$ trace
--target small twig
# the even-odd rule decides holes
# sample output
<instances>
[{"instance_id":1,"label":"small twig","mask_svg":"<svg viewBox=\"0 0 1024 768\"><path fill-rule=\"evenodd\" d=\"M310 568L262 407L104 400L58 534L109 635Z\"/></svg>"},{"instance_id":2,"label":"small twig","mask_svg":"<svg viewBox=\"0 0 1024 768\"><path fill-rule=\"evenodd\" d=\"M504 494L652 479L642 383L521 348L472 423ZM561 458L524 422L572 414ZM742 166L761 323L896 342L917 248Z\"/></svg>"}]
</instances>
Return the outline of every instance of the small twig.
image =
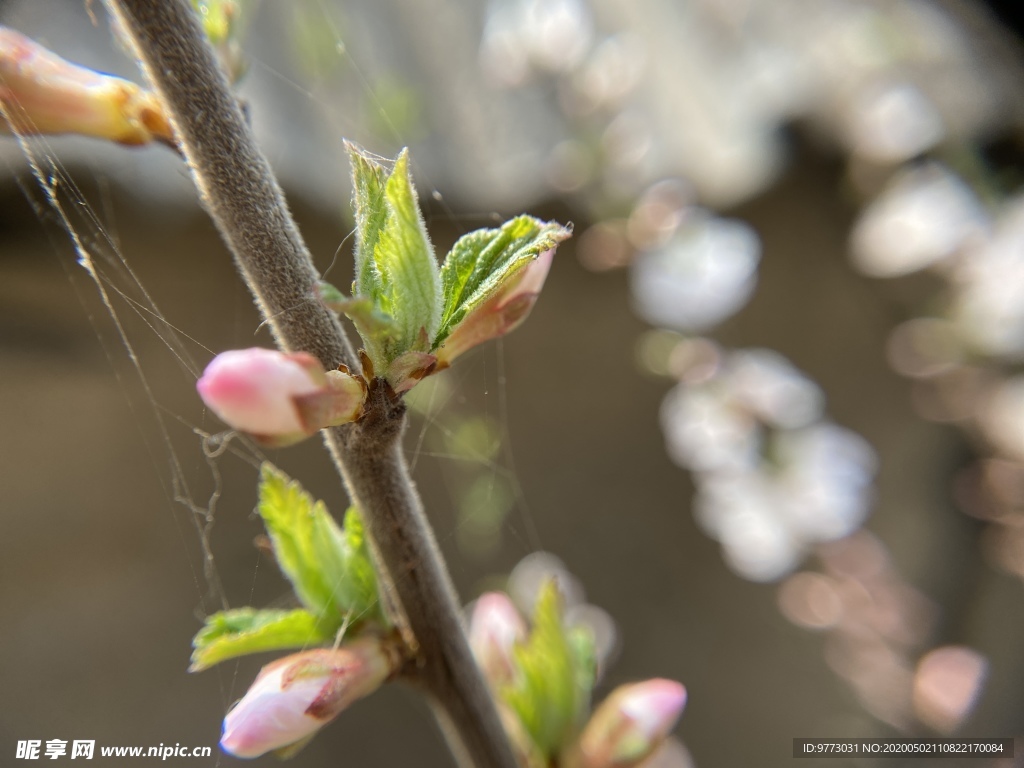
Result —
<instances>
[{"instance_id":1,"label":"small twig","mask_svg":"<svg viewBox=\"0 0 1024 768\"><path fill-rule=\"evenodd\" d=\"M358 361L335 316L313 299L317 274L271 170L259 148L186 0L108 0L108 4L127 30L148 77L165 104L203 200L281 347L288 351L305 351L316 355L329 370L343 364L358 371ZM372 387L366 416L357 424L328 430L325 438L352 498L363 513L382 570L382 587L396 597L419 661L410 674L433 696L448 740L460 763L486 768L516 768L516 762L485 683L473 659L463 631L459 604L401 451L400 437L404 426L404 408L387 396L386 387Z\"/></svg>"}]
</instances>

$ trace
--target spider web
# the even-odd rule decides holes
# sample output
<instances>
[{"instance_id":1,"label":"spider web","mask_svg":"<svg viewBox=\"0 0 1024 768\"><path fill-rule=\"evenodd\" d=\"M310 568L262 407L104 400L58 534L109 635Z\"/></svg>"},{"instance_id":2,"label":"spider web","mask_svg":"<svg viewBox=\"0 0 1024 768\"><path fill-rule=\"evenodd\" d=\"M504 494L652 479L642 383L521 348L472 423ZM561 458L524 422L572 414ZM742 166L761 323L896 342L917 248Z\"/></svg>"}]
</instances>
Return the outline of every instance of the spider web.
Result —
<instances>
[{"instance_id":1,"label":"spider web","mask_svg":"<svg viewBox=\"0 0 1024 768\"><path fill-rule=\"evenodd\" d=\"M269 457L244 436L224 431L216 419L201 412L192 388L205 363L222 348L217 340L224 336L193 329L187 310L161 311L170 290L153 284L137 243L125 244L109 179L100 171L72 171L62 162L59 144L42 137L16 135L24 167L8 162L8 170L39 219L125 402L138 435L114 438L144 447L166 509L177 530L197 601L198 617L229 607L258 603L257 593L285 589L277 575L263 580L277 585L257 589L264 559L256 548L249 561L248 594L236 588L241 579L234 575L229 586L222 580L213 534L220 515L249 512L251 499L225 496L224 473L246 472L254 489L260 463ZM455 497L460 481L452 465L472 464L478 476L511 488L516 511L504 527L526 552L539 546L539 538L518 481L509 438L504 354L499 343L477 354L446 375L446 387L433 387L418 407L407 443L413 470L430 458ZM458 419L476 416L480 412L497 427L500 449L484 452L469 447L455 453L445 448L456 436ZM402 136L344 44L326 3L312 4L337 42L336 53L353 73L400 144ZM269 343L264 327L254 320L240 289L226 300L237 308L232 335L240 346ZM493 214L457 215L435 190L427 225L442 223L458 235L475 226L494 223ZM250 58L251 66L271 73L336 121L335 132L342 137L349 126L314 93L260 60L258 52ZM219 672L222 705L225 710L247 684L235 662ZM347 258L351 238L345 236L330 261L320 266L328 279ZM454 521L438 532L443 544L457 535L465 521ZM466 406L465 386L482 386L480 406ZM337 516L343 511L336 488L328 504ZM180 407L181 395L185 389L197 403ZM88 178L92 189L85 189L76 178ZM430 179L420 174L421 184L431 189ZM277 453L269 458L279 463L288 461ZM298 480L305 481L300 471L289 470ZM337 200L334 209L343 208L345 200ZM226 260L226 252L209 256ZM229 567L239 570L234 556Z\"/></svg>"}]
</instances>

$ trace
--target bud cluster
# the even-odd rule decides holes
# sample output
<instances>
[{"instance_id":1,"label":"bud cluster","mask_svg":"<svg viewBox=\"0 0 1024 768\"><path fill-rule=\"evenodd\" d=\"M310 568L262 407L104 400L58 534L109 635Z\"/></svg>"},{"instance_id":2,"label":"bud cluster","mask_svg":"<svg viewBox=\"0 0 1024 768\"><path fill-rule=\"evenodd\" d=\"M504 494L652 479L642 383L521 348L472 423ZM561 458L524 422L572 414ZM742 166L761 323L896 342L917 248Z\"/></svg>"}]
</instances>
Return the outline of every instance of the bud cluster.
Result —
<instances>
[{"instance_id":1,"label":"bud cluster","mask_svg":"<svg viewBox=\"0 0 1024 768\"><path fill-rule=\"evenodd\" d=\"M684 749L669 738L686 702L686 689L674 680L654 679L618 687L588 716L591 689L596 681L599 654L591 626L567 621L558 584L549 579L536 597L531 628L511 598L503 592L484 593L474 604L469 627L469 642L475 657L498 700L507 731L523 768L545 768L553 764L570 768L651 768L655 765L683 766Z\"/></svg>"}]
</instances>

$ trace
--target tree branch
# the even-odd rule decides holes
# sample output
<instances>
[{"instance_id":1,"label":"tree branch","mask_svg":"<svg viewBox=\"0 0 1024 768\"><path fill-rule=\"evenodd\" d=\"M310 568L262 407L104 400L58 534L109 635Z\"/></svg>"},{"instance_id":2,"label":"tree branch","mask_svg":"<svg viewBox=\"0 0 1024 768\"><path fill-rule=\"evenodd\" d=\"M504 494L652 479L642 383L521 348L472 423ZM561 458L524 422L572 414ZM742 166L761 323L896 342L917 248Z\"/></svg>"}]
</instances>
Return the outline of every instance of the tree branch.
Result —
<instances>
[{"instance_id":1,"label":"tree branch","mask_svg":"<svg viewBox=\"0 0 1024 768\"><path fill-rule=\"evenodd\" d=\"M106 0L129 34L146 72L164 102L204 202L282 349L314 353L329 370L343 363L359 371L357 360L337 318L314 299L313 289L318 276L269 165L258 146L186 0ZM357 424L327 430L326 441L353 500L363 512L382 570L382 588L396 598L416 647L414 674L440 707L439 718L458 760L483 768L516 768L516 762L486 685L474 661L463 630L459 603L407 469L400 438L404 427L404 407L389 400L385 387L373 386L366 416Z\"/></svg>"}]
</instances>

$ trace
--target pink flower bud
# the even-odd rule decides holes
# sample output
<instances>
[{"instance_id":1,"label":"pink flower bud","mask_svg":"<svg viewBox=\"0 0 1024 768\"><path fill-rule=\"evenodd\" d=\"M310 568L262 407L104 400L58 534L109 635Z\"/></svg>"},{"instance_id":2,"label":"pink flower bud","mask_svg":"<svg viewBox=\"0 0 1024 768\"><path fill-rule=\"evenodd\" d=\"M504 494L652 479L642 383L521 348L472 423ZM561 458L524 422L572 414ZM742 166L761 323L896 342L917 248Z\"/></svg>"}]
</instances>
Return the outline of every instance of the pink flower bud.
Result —
<instances>
[{"instance_id":1,"label":"pink flower bud","mask_svg":"<svg viewBox=\"0 0 1024 768\"><path fill-rule=\"evenodd\" d=\"M584 729L577 746L577 759L569 763L584 768L631 768L639 765L661 745L674 727L686 702L686 689L677 682L665 679L654 679L634 684L620 686L601 704Z\"/></svg>"},{"instance_id":2,"label":"pink flower bud","mask_svg":"<svg viewBox=\"0 0 1024 768\"><path fill-rule=\"evenodd\" d=\"M469 313L455 328L436 352L439 369L446 367L459 355L483 342L505 335L522 324L535 304L551 266L555 250L551 247L513 274L499 290L485 302Z\"/></svg>"},{"instance_id":3,"label":"pink flower bud","mask_svg":"<svg viewBox=\"0 0 1024 768\"><path fill-rule=\"evenodd\" d=\"M337 649L317 649L290 655L265 666L245 695L225 716L220 746L227 752L240 758L254 758L272 750L282 749L308 738L355 701L372 693L392 674L398 663L398 655L378 638L364 638Z\"/></svg>"},{"instance_id":4,"label":"pink flower bud","mask_svg":"<svg viewBox=\"0 0 1024 768\"><path fill-rule=\"evenodd\" d=\"M469 628L469 642L474 655L486 678L492 686L499 686L512 680L515 673L512 651L516 644L525 641L527 634L526 623L508 596L499 592L481 594L475 604Z\"/></svg>"},{"instance_id":5,"label":"pink flower bud","mask_svg":"<svg viewBox=\"0 0 1024 768\"><path fill-rule=\"evenodd\" d=\"M252 348L221 353L210 363L197 383L197 389L205 404L231 427L250 434L268 444L283 445L298 441L324 427L355 420L361 414L366 392L365 384L360 380L340 371L325 372L319 361L305 353L286 354L272 349Z\"/></svg>"},{"instance_id":6,"label":"pink flower bud","mask_svg":"<svg viewBox=\"0 0 1024 768\"><path fill-rule=\"evenodd\" d=\"M0 27L0 132L14 130L22 134L46 134L75 133L132 145L144 144L156 140L175 146L172 130L159 101L154 94L129 81L70 63L32 40L9 28Z\"/></svg>"}]
</instances>

